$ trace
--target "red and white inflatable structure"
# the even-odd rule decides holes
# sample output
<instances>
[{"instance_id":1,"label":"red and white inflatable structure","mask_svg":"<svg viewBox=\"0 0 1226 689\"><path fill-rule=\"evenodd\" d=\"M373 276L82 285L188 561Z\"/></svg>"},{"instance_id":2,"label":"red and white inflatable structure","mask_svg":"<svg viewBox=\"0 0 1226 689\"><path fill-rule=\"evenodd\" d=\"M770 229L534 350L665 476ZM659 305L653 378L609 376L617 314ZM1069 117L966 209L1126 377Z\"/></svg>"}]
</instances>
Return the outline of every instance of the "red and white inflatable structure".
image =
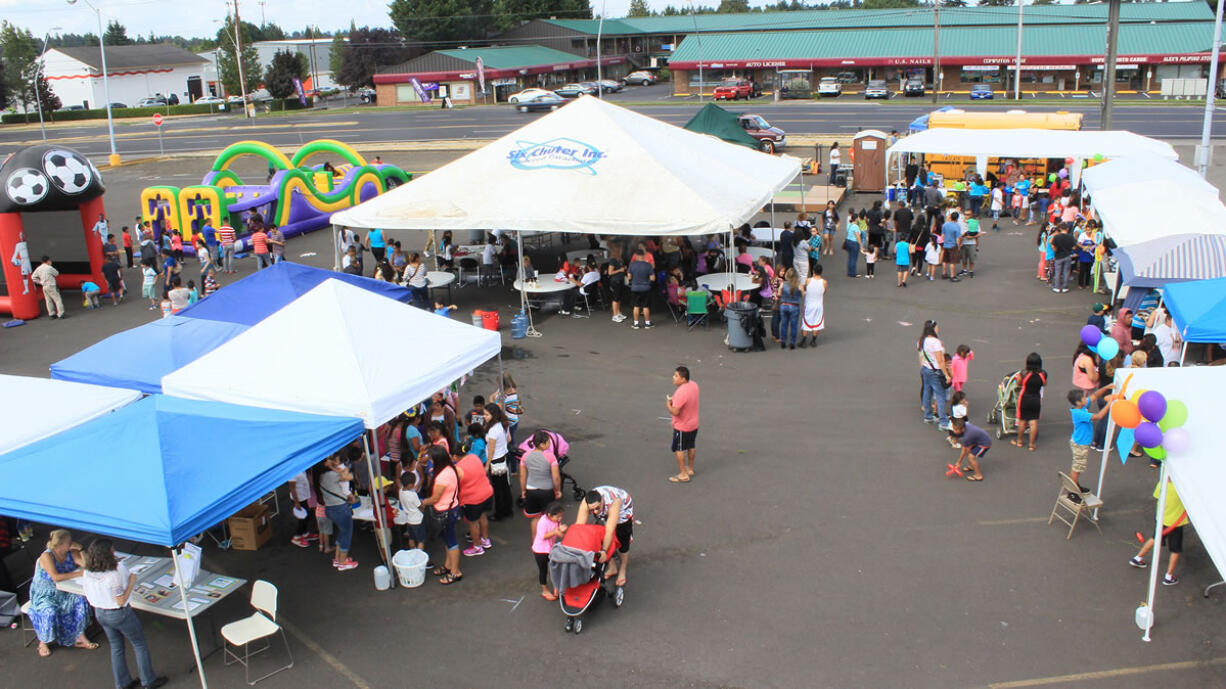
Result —
<instances>
[{"instance_id":1,"label":"red and white inflatable structure","mask_svg":"<svg viewBox=\"0 0 1226 689\"><path fill-rule=\"evenodd\" d=\"M19 320L39 317L42 298L39 288L30 281L30 274L45 255L50 257L60 273L56 281L60 289L79 289L83 282L90 281L107 291L107 284L101 273L105 236L94 230L105 213L102 197L105 191L100 173L86 157L71 149L56 145L37 145L14 152L0 166L0 258L3 268L3 292L0 296L0 313L8 313Z\"/></svg>"}]
</instances>

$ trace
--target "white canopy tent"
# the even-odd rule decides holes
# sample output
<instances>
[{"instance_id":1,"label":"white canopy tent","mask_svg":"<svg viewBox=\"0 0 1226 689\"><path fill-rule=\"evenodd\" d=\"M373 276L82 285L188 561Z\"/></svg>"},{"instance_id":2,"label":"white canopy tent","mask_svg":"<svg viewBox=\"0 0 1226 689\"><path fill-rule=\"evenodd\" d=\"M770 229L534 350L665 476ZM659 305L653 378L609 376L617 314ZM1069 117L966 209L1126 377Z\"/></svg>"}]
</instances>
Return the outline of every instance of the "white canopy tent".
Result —
<instances>
[{"instance_id":1,"label":"white canopy tent","mask_svg":"<svg viewBox=\"0 0 1226 689\"><path fill-rule=\"evenodd\" d=\"M361 228L445 230L486 229L559 231L592 234L641 235L724 233L752 217L800 173L800 160L787 156L772 156L675 126L592 97L583 97L453 162L378 197L332 216L333 225Z\"/></svg>"},{"instance_id":2,"label":"white canopy tent","mask_svg":"<svg viewBox=\"0 0 1226 689\"><path fill-rule=\"evenodd\" d=\"M0 375L0 451L0 455L30 444L109 413L140 399L141 393L135 390L23 376Z\"/></svg>"},{"instance_id":3,"label":"white canopy tent","mask_svg":"<svg viewBox=\"0 0 1226 689\"><path fill-rule=\"evenodd\" d=\"M1219 572L1226 575L1226 502L1220 498L1226 487L1226 462L1222 461L1218 432L1222 390L1226 388L1226 367L1190 367L1186 368L1121 369L1116 372L1115 381L1117 388L1128 380L1127 395L1139 390L1153 390L1159 392L1168 400L1184 401L1188 409L1187 421L1182 427L1191 438L1186 453L1169 455L1163 463L1160 481L1171 478L1202 543ZM1148 585L1148 605L1152 616L1154 595L1160 563L1163 503L1160 499L1157 507L1155 523L1155 549L1151 558L1151 570ZM1109 455L1104 452L1098 491L1101 497L1103 476ZM1110 422L1107 433L1110 438L1114 424Z\"/></svg>"},{"instance_id":4,"label":"white canopy tent","mask_svg":"<svg viewBox=\"0 0 1226 689\"><path fill-rule=\"evenodd\" d=\"M164 394L180 397L361 419L369 432L365 433L367 470L372 479L377 476L371 458L371 431L456 381L490 359L498 358L501 369L501 335L440 316L335 279L328 279L258 324L190 364L162 378ZM236 362L250 361L258 355L258 384L233 372ZM383 509L375 509L376 521L382 526ZM390 554L385 542L381 552L390 565Z\"/></svg>"},{"instance_id":5,"label":"white canopy tent","mask_svg":"<svg viewBox=\"0 0 1226 689\"><path fill-rule=\"evenodd\" d=\"M1125 131L1073 131L1030 129L983 129L979 130L934 128L901 139L887 150L885 164L887 177L890 166L890 157L902 153L956 155L976 158L980 174L985 174L988 157L998 157L1075 159L1070 171L1075 184L1078 180L1082 161L1092 159L1096 156L1112 159L1128 155L1146 154L1169 160L1177 160L1178 156L1172 147L1167 143Z\"/></svg>"},{"instance_id":6,"label":"white canopy tent","mask_svg":"<svg viewBox=\"0 0 1226 689\"><path fill-rule=\"evenodd\" d=\"M1194 170L1172 159L1150 153L1140 153L1119 157L1085 169L1082 174L1081 182L1087 193L1093 196L1107 189L1131 185L1151 185L1157 183L1168 183L1176 185L1182 190L1180 196L1163 198L1151 192L1150 197L1165 202L1172 198L1181 198L1188 193L1207 193L1216 198L1219 193L1218 189L1206 181Z\"/></svg>"}]
</instances>

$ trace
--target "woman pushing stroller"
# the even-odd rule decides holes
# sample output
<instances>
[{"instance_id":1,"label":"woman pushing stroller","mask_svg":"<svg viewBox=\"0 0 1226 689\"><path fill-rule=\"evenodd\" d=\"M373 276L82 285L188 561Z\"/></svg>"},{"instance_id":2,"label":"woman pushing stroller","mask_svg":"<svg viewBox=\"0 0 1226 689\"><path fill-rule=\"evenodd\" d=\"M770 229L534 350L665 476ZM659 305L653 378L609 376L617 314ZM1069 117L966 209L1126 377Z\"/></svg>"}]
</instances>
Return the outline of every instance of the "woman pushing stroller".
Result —
<instances>
[{"instance_id":1,"label":"woman pushing stroller","mask_svg":"<svg viewBox=\"0 0 1226 689\"><path fill-rule=\"evenodd\" d=\"M615 560L611 562L604 575L605 580L616 576L616 586L622 587L626 584L629 557L628 553L632 541L633 523L634 518L631 498L625 490L616 487L604 485L596 487L587 492L584 501L580 503L577 524L587 524L591 516L599 522L603 520L605 529L600 558L602 562L613 559L607 555L615 537L619 543Z\"/></svg>"}]
</instances>

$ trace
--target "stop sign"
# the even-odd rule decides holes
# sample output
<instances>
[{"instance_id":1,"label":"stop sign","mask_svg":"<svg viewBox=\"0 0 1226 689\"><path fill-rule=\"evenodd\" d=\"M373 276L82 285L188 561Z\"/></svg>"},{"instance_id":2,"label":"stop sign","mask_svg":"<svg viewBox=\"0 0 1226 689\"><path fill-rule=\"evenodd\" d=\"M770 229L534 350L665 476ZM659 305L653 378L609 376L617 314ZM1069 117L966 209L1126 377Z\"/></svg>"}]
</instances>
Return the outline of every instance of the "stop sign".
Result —
<instances>
[{"instance_id":1,"label":"stop sign","mask_svg":"<svg viewBox=\"0 0 1226 689\"><path fill-rule=\"evenodd\" d=\"M163 122L163 119L161 115L156 112L152 117L152 121L155 126L161 126Z\"/></svg>"}]
</instances>

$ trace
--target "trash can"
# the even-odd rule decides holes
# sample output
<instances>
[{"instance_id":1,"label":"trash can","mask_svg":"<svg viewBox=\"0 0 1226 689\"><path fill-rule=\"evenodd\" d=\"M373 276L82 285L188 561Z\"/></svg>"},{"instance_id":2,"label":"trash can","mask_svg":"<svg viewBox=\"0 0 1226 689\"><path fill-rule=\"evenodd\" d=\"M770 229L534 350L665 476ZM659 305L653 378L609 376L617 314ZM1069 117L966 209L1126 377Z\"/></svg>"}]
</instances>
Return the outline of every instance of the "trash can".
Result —
<instances>
[{"instance_id":1,"label":"trash can","mask_svg":"<svg viewBox=\"0 0 1226 689\"><path fill-rule=\"evenodd\" d=\"M727 343L729 348L735 350L750 350L753 346L753 339L752 324L756 322L758 307L754 303L746 301L737 301L728 304L723 312L727 322Z\"/></svg>"},{"instance_id":2,"label":"trash can","mask_svg":"<svg viewBox=\"0 0 1226 689\"><path fill-rule=\"evenodd\" d=\"M423 550L414 549L412 550L400 550L392 557L392 563L396 571L399 584L406 588L413 588L421 586L424 582L426 569L429 557Z\"/></svg>"}]
</instances>

